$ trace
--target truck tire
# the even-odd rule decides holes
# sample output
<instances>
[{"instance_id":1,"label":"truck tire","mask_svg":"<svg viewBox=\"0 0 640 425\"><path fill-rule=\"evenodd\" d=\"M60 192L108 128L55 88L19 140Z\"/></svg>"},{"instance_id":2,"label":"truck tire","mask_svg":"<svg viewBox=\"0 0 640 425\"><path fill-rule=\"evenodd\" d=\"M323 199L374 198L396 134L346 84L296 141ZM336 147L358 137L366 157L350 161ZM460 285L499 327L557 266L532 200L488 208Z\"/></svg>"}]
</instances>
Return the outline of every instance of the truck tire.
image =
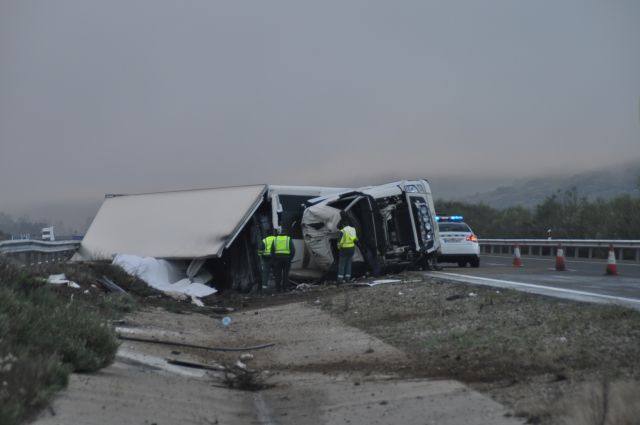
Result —
<instances>
[{"instance_id":1,"label":"truck tire","mask_svg":"<svg viewBox=\"0 0 640 425\"><path fill-rule=\"evenodd\" d=\"M480 258L478 257L474 257L470 262L471 267L476 268L478 268L480 265Z\"/></svg>"}]
</instances>

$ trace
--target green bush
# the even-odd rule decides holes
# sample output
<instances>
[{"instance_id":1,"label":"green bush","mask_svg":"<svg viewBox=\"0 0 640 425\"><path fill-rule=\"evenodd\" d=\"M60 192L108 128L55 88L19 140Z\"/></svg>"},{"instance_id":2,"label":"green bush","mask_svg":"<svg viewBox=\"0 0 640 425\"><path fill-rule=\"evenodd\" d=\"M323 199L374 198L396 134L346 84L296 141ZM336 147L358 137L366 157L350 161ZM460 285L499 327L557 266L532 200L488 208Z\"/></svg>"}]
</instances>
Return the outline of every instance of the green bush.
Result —
<instances>
[{"instance_id":1,"label":"green bush","mask_svg":"<svg viewBox=\"0 0 640 425\"><path fill-rule=\"evenodd\" d=\"M28 414L43 406L53 393L66 385L69 373L94 371L106 366L114 360L118 345L115 334L100 309L68 293L59 293L37 279L30 278L13 266L0 262L0 425L16 424ZM123 303L122 299L108 302Z\"/></svg>"},{"instance_id":2,"label":"green bush","mask_svg":"<svg viewBox=\"0 0 640 425\"><path fill-rule=\"evenodd\" d=\"M71 371L71 367L62 363L59 357L53 354L36 354L17 351L16 354L10 353L0 355L0 425L11 425L19 423L21 419L45 406L50 397L57 391L65 387L68 381L68 376Z\"/></svg>"},{"instance_id":3,"label":"green bush","mask_svg":"<svg viewBox=\"0 0 640 425\"><path fill-rule=\"evenodd\" d=\"M117 293L111 293L100 297L96 302L96 305L106 314L116 317L120 317L124 314L134 311L137 307L137 302L133 297L127 294Z\"/></svg>"}]
</instances>

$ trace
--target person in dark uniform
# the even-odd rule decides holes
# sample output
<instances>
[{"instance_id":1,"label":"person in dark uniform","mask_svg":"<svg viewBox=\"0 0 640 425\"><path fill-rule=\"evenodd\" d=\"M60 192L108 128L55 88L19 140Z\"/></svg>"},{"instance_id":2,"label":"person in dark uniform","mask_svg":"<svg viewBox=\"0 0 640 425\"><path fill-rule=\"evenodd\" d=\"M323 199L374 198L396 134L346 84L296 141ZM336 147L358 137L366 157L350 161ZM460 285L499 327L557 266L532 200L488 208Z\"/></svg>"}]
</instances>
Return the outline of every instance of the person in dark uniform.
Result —
<instances>
[{"instance_id":1,"label":"person in dark uniform","mask_svg":"<svg viewBox=\"0 0 640 425\"><path fill-rule=\"evenodd\" d=\"M275 238L273 242L273 247L271 251L273 266L275 272L276 290L279 292L283 292L289 288L289 274L292 260L295 255L295 249L293 241L291 237L285 235L280 232Z\"/></svg>"}]
</instances>

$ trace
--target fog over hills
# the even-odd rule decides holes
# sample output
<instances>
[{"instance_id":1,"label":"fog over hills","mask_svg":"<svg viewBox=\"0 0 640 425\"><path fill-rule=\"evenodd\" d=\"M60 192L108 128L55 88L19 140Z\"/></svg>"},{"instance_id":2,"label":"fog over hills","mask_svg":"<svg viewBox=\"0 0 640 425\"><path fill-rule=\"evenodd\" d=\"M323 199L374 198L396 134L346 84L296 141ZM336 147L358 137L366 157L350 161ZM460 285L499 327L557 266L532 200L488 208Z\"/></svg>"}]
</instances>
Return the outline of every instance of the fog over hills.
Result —
<instances>
[{"instance_id":1,"label":"fog over hills","mask_svg":"<svg viewBox=\"0 0 640 425\"><path fill-rule=\"evenodd\" d=\"M363 180L356 180L345 182L336 182L335 185L354 187L370 184L379 184L404 178L415 178L426 177L430 182L435 199L450 200L458 200L470 203L484 203L497 208L504 208L515 205L533 207L555 192L569 190L574 187L578 190L579 195L592 199L599 198L607 199L623 194L640 195L638 188L638 181L640 174L640 159L615 166L566 175L556 174L549 177L537 177L509 180L502 177L444 176L404 176L393 174L385 175L371 181ZM84 233L102 203L102 193L88 198L71 199L57 202L40 202L32 205L12 208L8 205L0 212L7 213L16 218L24 217L33 222L41 222L57 226L57 234L71 234ZM9 229L0 229L0 231L11 233ZM161 186L156 190L165 190ZM213 182L209 187L216 187ZM297 182L287 182L292 185Z\"/></svg>"},{"instance_id":2,"label":"fog over hills","mask_svg":"<svg viewBox=\"0 0 640 425\"><path fill-rule=\"evenodd\" d=\"M439 186L440 179L433 179L434 194L437 199L452 200L458 200L471 203L478 203L482 202L496 208L504 208L517 205L532 207L543 201L546 197L558 191L563 192L576 188L580 196L585 196L590 199L608 199L624 194L640 194L638 187L640 175L640 159L615 166L572 174L520 179L512 181L490 182L485 180L477 181L468 178L470 186L465 188L465 181L460 180L458 186L445 178ZM470 188L484 185L494 183L493 188L485 188L470 191Z\"/></svg>"}]
</instances>

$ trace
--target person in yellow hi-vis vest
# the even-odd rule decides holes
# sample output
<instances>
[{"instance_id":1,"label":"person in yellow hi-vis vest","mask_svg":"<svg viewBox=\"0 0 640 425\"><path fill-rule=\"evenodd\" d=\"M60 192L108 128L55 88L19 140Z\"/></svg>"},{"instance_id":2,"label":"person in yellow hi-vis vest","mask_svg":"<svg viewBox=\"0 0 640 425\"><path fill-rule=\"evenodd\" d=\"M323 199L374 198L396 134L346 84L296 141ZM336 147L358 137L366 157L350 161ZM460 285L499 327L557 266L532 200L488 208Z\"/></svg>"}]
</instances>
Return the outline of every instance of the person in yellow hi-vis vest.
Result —
<instances>
[{"instance_id":1,"label":"person in yellow hi-vis vest","mask_svg":"<svg viewBox=\"0 0 640 425\"><path fill-rule=\"evenodd\" d=\"M345 223L339 230L338 248L339 252L337 278L337 285L348 281L351 279L351 274L352 262L355 250L356 243L358 239L355 228Z\"/></svg>"},{"instance_id":2,"label":"person in yellow hi-vis vest","mask_svg":"<svg viewBox=\"0 0 640 425\"><path fill-rule=\"evenodd\" d=\"M295 249L293 241L291 237L283 234L279 231L273 242L273 247L271 252L275 276L276 290L279 292L283 292L289 288L289 274L291 266L291 262L295 254Z\"/></svg>"},{"instance_id":3,"label":"person in yellow hi-vis vest","mask_svg":"<svg viewBox=\"0 0 640 425\"><path fill-rule=\"evenodd\" d=\"M273 245L276 237L275 234L265 237L260 243L260 247L258 251L258 255L260 256L261 268L261 282L259 283L257 291L261 292L263 287L268 287L269 277L270 277L273 265Z\"/></svg>"}]
</instances>

